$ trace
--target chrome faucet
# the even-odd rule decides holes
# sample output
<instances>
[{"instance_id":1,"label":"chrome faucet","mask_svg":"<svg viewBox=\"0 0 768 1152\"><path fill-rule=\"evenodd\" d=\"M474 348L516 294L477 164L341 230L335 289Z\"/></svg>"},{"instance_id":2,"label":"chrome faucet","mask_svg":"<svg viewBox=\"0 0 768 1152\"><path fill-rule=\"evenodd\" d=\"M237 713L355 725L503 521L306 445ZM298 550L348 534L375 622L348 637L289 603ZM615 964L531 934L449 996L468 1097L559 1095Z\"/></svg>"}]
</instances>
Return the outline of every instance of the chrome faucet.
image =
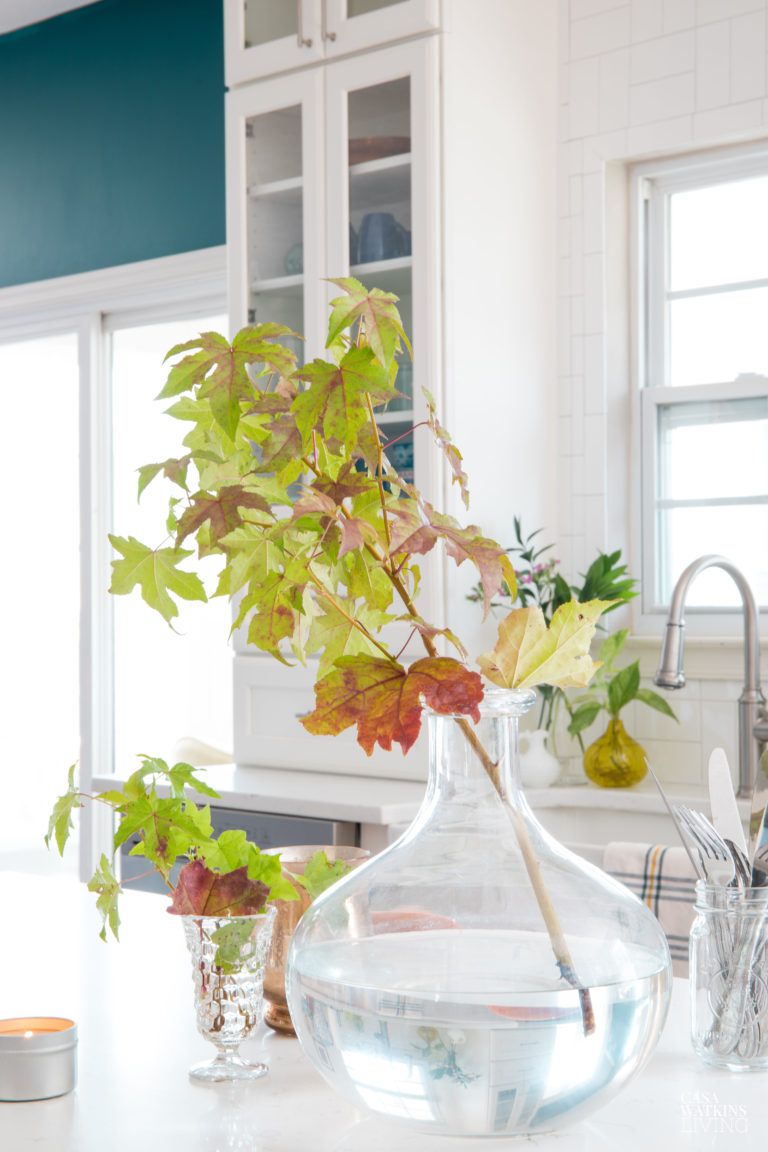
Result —
<instances>
[{"instance_id":1,"label":"chrome faucet","mask_svg":"<svg viewBox=\"0 0 768 1152\"><path fill-rule=\"evenodd\" d=\"M659 665L654 680L655 684L666 689L681 689L685 683L683 668L685 598L690 584L705 569L716 566L730 575L739 591L743 605L745 670L743 690L739 700L739 797L751 796L757 776L758 761L764 744L768 741L768 714L766 710L766 700L760 685L759 617L753 593L741 571L727 559L718 555L706 555L692 562L681 574L673 591Z\"/></svg>"}]
</instances>

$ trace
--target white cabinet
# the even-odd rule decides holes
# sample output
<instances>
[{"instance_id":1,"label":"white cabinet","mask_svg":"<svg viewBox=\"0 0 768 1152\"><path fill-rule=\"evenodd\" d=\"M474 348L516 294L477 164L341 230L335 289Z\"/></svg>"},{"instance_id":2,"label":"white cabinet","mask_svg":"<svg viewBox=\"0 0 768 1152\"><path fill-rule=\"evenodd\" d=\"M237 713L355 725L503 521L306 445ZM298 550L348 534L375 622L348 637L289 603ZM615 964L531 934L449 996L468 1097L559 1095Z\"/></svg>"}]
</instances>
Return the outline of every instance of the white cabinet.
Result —
<instances>
[{"instance_id":1,"label":"white cabinet","mask_svg":"<svg viewBox=\"0 0 768 1152\"><path fill-rule=\"evenodd\" d=\"M247 322L280 321L306 336L295 350L304 360L323 355L330 298L340 291L327 279L352 274L369 286L395 292L414 349L413 361L404 355L398 377L399 398L380 417L381 432L394 443L389 456L404 476L415 481L429 499L436 500L437 464L433 453L418 451L428 443L425 429L416 438L412 427L426 416L422 387L440 397L439 354L440 289L437 137L434 131L438 86L437 45L433 37L238 88L228 95L228 213L230 310L233 330Z\"/></svg>"},{"instance_id":2,"label":"white cabinet","mask_svg":"<svg viewBox=\"0 0 768 1152\"><path fill-rule=\"evenodd\" d=\"M231 87L253 80L309 65L319 60L329 59L415 36L436 29L439 23L439 0L224 0L226 55L226 83Z\"/></svg>"},{"instance_id":3,"label":"white cabinet","mask_svg":"<svg viewBox=\"0 0 768 1152\"><path fill-rule=\"evenodd\" d=\"M236 88L227 95L228 235L231 328L274 319L306 335L295 351L305 361L324 354L329 299L340 292L327 278L354 275L367 285L396 293L415 356L401 360L397 386L402 394L378 419L393 462L430 500L439 503L439 460L429 448L429 431L412 427L426 417L422 386L440 398L440 293L439 168L437 151L438 47L435 37L426 38ZM236 637L235 690L235 757L241 763L304 767L343 772L385 773L392 759L379 754L370 762L353 740L321 741L309 737L295 719L297 712L309 710L312 698L305 670L293 669L289 680L270 657L247 652ZM422 562L424 593L419 600L427 618L441 617L439 566L435 555ZM398 764L394 774L407 778L424 773L424 758L416 752ZM408 626L397 624L396 649L408 640Z\"/></svg>"},{"instance_id":4,"label":"white cabinet","mask_svg":"<svg viewBox=\"0 0 768 1152\"><path fill-rule=\"evenodd\" d=\"M557 7L534 0L483 0L481 21L469 0L442 0L440 30L413 36L416 25L400 25L399 43L366 51L361 39L349 56L336 57L337 41L326 42L322 60L284 75L242 83L227 95L229 285L232 328L263 319L282 320L307 336L298 353L308 359L323 354L330 297L338 292L322 278L354 274L368 286L395 291L414 346L414 366L404 365L397 386L413 396L382 415L381 430L397 443L396 465L403 472L412 466L416 485L439 507L508 544L515 513L526 523L555 526L555 438L552 428L555 332L555 255L557 112ZM322 743L304 733L295 716L311 703L311 678L300 668L287 673L270 659L238 648L235 672L235 751L237 762L405 778L424 772L424 759L392 753L368 760L352 740ZM477 572L442 561L436 550L424 559L420 608L425 618L455 628L475 655L490 646L492 621L481 636L479 608L465 600ZM423 385L435 395L441 416L464 454L472 490L471 513L465 513L427 429L410 430L424 418ZM346 32L410 14L436 17L437 5L409 3L347 3L343 6ZM305 30L312 12L321 21L323 6L305 4ZM326 29L342 9L326 0Z\"/></svg>"}]
</instances>

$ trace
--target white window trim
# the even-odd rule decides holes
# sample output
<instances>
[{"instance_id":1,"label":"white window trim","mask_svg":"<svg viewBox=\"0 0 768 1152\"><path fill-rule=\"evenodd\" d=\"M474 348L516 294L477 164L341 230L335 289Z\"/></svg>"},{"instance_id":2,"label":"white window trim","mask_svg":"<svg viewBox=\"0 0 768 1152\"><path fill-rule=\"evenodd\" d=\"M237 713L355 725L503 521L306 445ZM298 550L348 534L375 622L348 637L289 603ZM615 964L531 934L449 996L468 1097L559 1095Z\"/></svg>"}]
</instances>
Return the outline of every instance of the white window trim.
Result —
<instances>
[{"instance_id":1,"label":"white window trim","mask_svg":"<svg viewBox=\"0 0 768 1152\"><path fill-rule=\"evenodd\" d=\"M681 389L652 384L654 380L667 381L664 327L648 306L647 282L653 285L657 300L664 297L666 281L665 254L661 241L662 228L653 228L653 213L661 210L661 198L648 198L648 182L652 180L666 193L768 173L768 143L758 142L635 164L630 170L630 271L633 340L632 403L632 453L638 464L632 479L632 553L640 558L641 600L635 607L633 623L637 636L659 636L668 611L667 606L655 602L655 518L653 514L656 455L644 449L646 443L655 447L655 420L658 406L670 400L683 400ZM743 627L741 607L716 611L691 606L686 608L686 629L690 638L699 638L708 651L721 650L722 640L740 639ZM685 399L727 399L765 394L765 382L760 377L742 377L736 385L704 385L685 389ZM762 606L760 615L765 647L768 607ZM646 245L647 228L660 242Z\"/></svg>"},{"instance_id":2,"label":"white window trim","mask_svg":"<svg viewBox=\"0 0 768 1152\"><path fill-rule=\"evenodd\" d=\"M81 614L80 629L80 782L87 791L94 776L102 776L113 770L113 643L112 606L107 591L110 581L107 539L112 501L110 335L116 329L188 315L227 311L226 248L220 247L0 289L0 344L68 331L77 333L79 368ZM85 808L80 823L80 875L89 878L112 838L109 813Z\"/></svg>"}]
</instances>

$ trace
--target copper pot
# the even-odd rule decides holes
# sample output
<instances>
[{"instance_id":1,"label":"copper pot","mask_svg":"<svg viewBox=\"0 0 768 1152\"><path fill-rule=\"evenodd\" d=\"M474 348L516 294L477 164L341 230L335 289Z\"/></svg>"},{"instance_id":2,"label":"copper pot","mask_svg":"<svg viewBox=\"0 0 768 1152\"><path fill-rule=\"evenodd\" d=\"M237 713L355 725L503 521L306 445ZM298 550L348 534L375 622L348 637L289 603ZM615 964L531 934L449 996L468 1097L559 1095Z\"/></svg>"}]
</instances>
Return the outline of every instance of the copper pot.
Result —
<instances>
[{"instance_id":1,"label":"copper pot","mask_svg":"<svg viewBox=\"0 0 768 1152\"><path fill-rule=\"evenodd\" d=\"M295 884L299 898L294 901L274 901L277 911L270 946L267 956L264 981L265 1021L273 1030L289 1035L295 1035L286 1000L285 985L285 965L292 935L300 918L311 902L310 894L300 885ZM306 865L315 853L323 850L331 864L341 859L353 868L365 861L371 855L368 850L350 846L302 845L271 849L271 853L280 854L283 873L288 879L303 874Z\"/></svg>"}]
</instances>

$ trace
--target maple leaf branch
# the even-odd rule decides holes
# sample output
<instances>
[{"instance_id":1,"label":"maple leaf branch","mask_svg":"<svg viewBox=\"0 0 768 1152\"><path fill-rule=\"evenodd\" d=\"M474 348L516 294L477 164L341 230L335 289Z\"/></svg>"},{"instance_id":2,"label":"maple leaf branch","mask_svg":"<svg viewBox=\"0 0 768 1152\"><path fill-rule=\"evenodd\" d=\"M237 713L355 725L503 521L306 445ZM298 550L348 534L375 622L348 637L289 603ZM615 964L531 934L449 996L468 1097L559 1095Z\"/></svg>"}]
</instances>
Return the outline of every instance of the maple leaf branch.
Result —
<instances>
[{"instance_id":1,"label":"maple leaf branch","mask_svg":"<svg viewBox=\"0 0 768 1152\"><path fill-rule=\"evenodd\" d=\"M376 440L377 460L376 478L381 505L388 560L391 546L391 537L386 506L386 500L383 485L383 451L380 434L375 419L370 393L366 393L366 400L372 429Z\"/></svg>"}]
</instances>

